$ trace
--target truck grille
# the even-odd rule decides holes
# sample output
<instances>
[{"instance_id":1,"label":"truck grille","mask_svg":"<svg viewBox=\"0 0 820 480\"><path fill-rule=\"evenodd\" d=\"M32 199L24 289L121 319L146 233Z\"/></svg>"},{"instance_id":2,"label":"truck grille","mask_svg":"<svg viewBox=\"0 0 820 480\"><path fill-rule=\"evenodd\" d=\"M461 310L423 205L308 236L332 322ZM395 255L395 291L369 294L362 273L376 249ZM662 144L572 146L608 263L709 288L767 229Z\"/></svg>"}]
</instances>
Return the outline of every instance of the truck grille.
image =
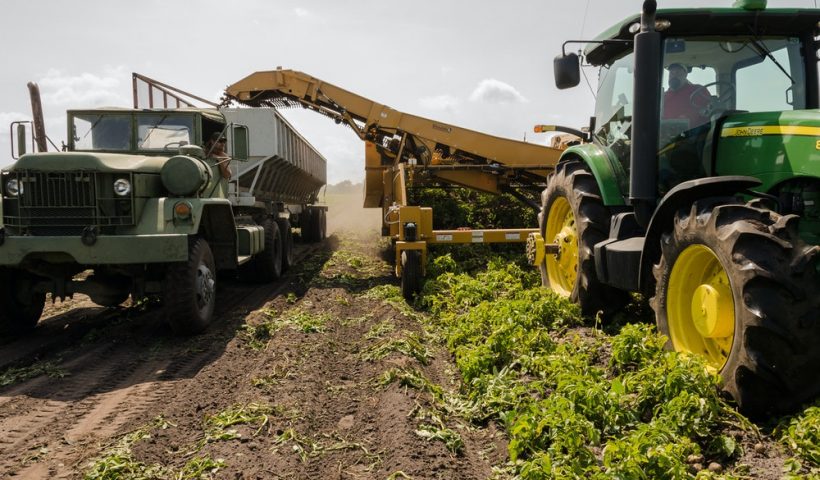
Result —
<instances>
[{"instance_id":1,"label":"truck grille","mask_svg":"<svg viewBox=\"0 0 820 480\"><path fill-rule=\"evenodd\" d=\"M133 192L127 197L117 197L113 192L114 175L86 171L48 172L25 170L12 172L4 175L4 182L15 177L22 186L22 192L16 197L5 197L3 202L4 221L6 225L19 228L30 234L37 235L79 235L85 227L105 227L134 224ZM126 178L134 185L130 174L119 175L115 178Z\"/></svg>"}]
</instances>

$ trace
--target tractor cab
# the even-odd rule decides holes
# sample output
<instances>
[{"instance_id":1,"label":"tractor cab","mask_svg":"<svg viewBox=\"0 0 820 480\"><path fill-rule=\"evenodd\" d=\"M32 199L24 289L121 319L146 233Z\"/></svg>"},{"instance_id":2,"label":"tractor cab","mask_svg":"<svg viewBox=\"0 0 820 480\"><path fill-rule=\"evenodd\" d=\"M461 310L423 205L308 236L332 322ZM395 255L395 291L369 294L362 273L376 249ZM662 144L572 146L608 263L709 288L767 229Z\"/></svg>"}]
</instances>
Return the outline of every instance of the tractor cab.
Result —
<instances>
[{"instance_id":1,"label":"tractor cab","mask_svg":"<svg viewBox=\"0 0 820 480\"><path fill-rule=\"evenodd\" d=\"M658 330L668 338L668 348L701 357L708 368L720 373L724 389L745 412L755 415L788 410L820 394L820 320L820 111L818 103L818 42L820 9L766 9L766 0L737 0L733 8L657 10L657 1L645 0L640 17L630 17L591 41L568 41L554 63L556 86L564 89L580 83L580 55L566 52L567 43L585 43L584 60L600 69L595 111L585 143L565 149L543 195L538 234L531 236L530 261L541 269L542 284L578 303L586 316L616 314L629 300L626 292L641 292L654 309Z\"/></svg>"}]
</instances>

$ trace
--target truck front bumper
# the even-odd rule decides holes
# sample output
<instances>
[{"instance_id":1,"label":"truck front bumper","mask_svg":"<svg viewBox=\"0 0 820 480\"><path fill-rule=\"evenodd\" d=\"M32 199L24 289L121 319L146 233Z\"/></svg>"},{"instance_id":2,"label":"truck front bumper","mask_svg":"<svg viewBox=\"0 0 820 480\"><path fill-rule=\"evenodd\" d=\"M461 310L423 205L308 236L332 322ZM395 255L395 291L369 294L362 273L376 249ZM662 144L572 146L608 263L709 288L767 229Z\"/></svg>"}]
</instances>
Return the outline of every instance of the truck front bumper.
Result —
<instances>
[{"instance_id":1,"label":"truck front bumper","mask_svg":"<svg viewBox=\"0 0 820 480\"><path fill-rule=\"evenodd\" d=\"M111 265L182 262L188 259L188 236L183 234L129 235L99 235L93 244L87 245L77 236L10 236L6 233L0 241L0 265L16 266L29 259L65 261L73 260L81 265Z\"/></svg>"}]
</instances>

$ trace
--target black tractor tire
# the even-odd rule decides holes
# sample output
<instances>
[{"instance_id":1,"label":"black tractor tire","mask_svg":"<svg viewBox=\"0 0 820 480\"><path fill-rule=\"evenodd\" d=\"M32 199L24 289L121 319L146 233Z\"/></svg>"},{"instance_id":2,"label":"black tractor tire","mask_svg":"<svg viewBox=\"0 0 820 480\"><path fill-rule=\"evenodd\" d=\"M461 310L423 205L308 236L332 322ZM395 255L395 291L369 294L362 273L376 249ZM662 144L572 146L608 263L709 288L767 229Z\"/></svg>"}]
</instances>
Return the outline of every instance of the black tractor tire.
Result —
<instances>
[{"instance_id":1,"label":"black tractor tire","mask_svg":"<svg viewBox=\"0 0 820 480\"><path fill-rule=\"evenodd\" d=\"M167 323L176 334L183 335L190 335L199 333L205 330L212 321L216 302L216 272L213 254L206 240L198 237L190 239L188 258L187 262L171 264L167 269L162 298Z\"/></svg>"},{"instance_id":2,"label":"black tractor tire","mask_svg":"<svg viewBox=\"0 0 820 480\"><path fill-rule=\"evenodd\" d=\"M820 393L820 277L817 270L820 259L820 246L807 245L798 236L799 217L739 203L706 199L676 213L673 230L661 236L661 261L654 267L656 293L651 302L660 332L670 337L666 348L689 351L715 360L712 366L720 371L723 388L747 416L759 417L776 412L788 412ZM690 288L697 283L713 284L707 272L698 277L699 262L690 253L702 251L705 245L722 268L729 285L719 297L732 298L732 310L721 307L714 311L729 312L722 324L728 329L698 330L696 319L708 311L707 303L701 303L701 310L692 306L702 293Z\"/></svg>"},{"instance_id":3,"label":"black tractor tire","mask_svg":"<svg viewBox=\"0 0 820 480\"><path fill-rule=\"evenodd\" d=\"M543 285L569 297L572 302L578 303L584 316L593 316L602 311L605 317L621 309L630 300L628 293L600 282L597 278L594 259L594 245L608 238L610 229L611 211L604 205L597 182L585 163L580 160L573 159L558 164L555 172L549 176L547 187L542 194L542 207L538 216L540 232L546 244L554 243L555 239L547 238L546 232L549 213L557 201L563 199L567 202L574 221L577 246L577 268L574 279L563 286L551 286L546 258L539 266ZM557 263L558 255L552 256Z\"/></svg>"},{"instance_id":4,"label":"black tractor tire","mask_svg":"<svg viewBox=\"0 0 820 480\"><path fill-rule=\"evenodd\" d=\"M21 335L29 332L36 327L45 305L45 293L35 293L32 288L36 280L34 276L26 272L12 268L0 268L0 319L0 335Z\"/></svg>"},{"instance_id":5,"label":"black tractor tire","mask_svg":"<svg viewBox=\"0 0 820 480\"><path fill-rule=\"evenodd\" d=\"M277 223L282 239L282 272L287 271L294 263L294 241L290 221L285 218L277 218Z\"/></svg>"},{"instance_id":6,"label":"black tractor tire","mask_svg":"<svg viewBox=\"0 0 820 480\"><path fill-rule=\"evenodd\" d=\"M275 281L281 277L283 260L283 240L277 221L273 219L265 218L262 223L264 230L264 245L265 249L257 254L246 264L240 269L240 274L241 278L247 281L255 283L267 283Z\"/></svg>"},{"instance_id":7,"label":"black tractor tire","mask_svg":"<svg viewBox=\"0 0 820 480\"><path fill-rule=\"evenodd\" d=\"M421 252L417 250L404 250L401 255L402 268L401 277L401 290L403 297L408 303L412 303L421 290L422 282L422 277Z\"/></svg>"}]
</instances>

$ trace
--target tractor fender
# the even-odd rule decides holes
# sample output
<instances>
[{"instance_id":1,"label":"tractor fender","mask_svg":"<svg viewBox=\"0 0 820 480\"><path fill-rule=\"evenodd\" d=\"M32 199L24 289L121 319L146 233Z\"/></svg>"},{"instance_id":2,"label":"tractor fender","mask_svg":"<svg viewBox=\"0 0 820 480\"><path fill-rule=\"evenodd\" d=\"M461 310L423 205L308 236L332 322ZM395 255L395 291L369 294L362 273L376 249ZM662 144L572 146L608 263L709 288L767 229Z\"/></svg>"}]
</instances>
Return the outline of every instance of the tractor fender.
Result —
<instances>
[{"instance_id":1,"label":"tractor fender","mask_svg":"<svg viewBox=\"0 0 820 480\"><path fill-rule=\"evenodd\" d=\"M699 199L711 197L730 197L745 190L761 185L761 181L757 178L746 176L718 176L716 177L706 177L682 182L669 191L660 201L651 218L646 234L643 249L641 253L641 268L639 276L639 284L642 291L646 292L651 286L654 279L652 268L660 259L661 252L660 241L663 233L672 229L675 215L678 210L690 205Z\"/></svg>"},{"instance_id":2,"label":"tractor fender","mask_svg":"<svg viewBox=\"0 0 820 480\"><path fill-rule=\"evenodd\" d=\"M604 149L597 145L591 143L587 143L570 147L564 151L560 158L559 162L574 158L581 159L589 168L596 180L605 206L622 206L626 205L621 186L627 179L626 174L618 161L611 158Z\"/></svg>"}]
</instances>

